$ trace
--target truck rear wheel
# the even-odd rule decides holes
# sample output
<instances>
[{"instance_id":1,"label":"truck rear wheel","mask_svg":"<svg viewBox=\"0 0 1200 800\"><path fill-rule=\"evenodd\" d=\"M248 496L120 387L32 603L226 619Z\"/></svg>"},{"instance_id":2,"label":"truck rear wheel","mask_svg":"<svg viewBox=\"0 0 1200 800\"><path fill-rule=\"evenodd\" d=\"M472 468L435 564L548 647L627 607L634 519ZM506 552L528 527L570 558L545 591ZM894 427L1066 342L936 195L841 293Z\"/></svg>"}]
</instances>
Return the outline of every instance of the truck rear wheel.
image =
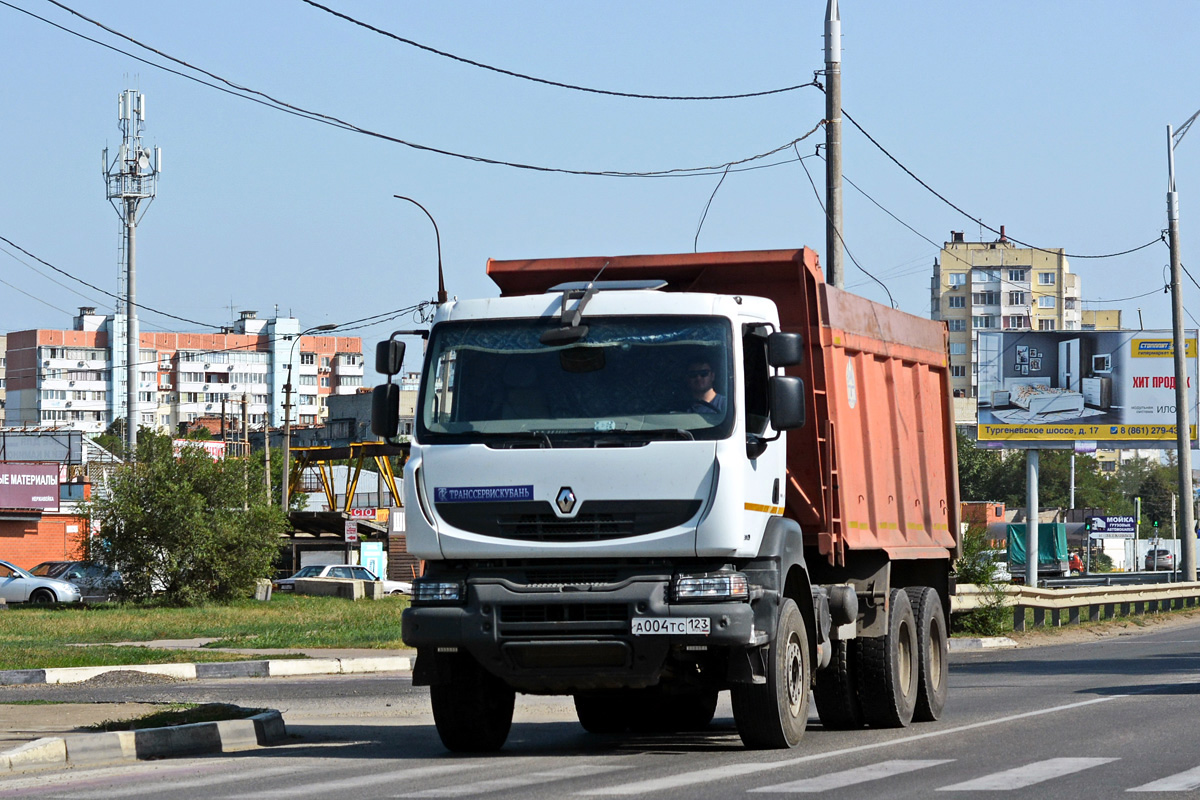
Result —
<instances>
[{"instance_id":1,"label":"truck rear wheel","mask_svg":"<svg viewBox=\"0 0 1200 800\"><path fill-rule=\"evenodd\" d=\"M437 731L445 747L453 752L481 752L498 750L505 742L511 727L515 700L515 691L498 678L485 670L470 656L461 655L451 664L449 681L430 686L431 705Z\"/></svg>"},{"instance_id":2,"label":"truck rear wheel","mask_svg":"<svg viewBox=\"0 0 1200 800\"><path fill-rule=\"evenodd\" d=\"M786 598L781 605L775 641L770 645L765 684L739 684L731 690L732 708L739 735L746 747L757 749L781 749L796 746L807 727L809 694L812 677L808 637L804 620L794 601Z\"/></svg>"},{"instance_id":3,"label":"truck rear wheel","mask_svg":"<svg viewBox=\"0 0 1200 800\"><path fill-rule=\"evenodd\" d=\"M913 719L917 721L935 721L941 717L948 692L948 647L947 630L941 598L932 587L909 587L906 591L913 607L916 626L919 657L919 672L918 693Z\"/></svg>"},{"instance_id":4,"label":"truck rear wheel","mask_svg":"<svg viewBox=\"0 0 1200 800\"><path fill-rule=\"evenodd\" d=\"M893 589L890 594L887 635L880 637L865 637L857 639L858 691L864 720L870 727L906 727L911 723L917 699L919 667L917 631L911 603L904 589Z\"/></svg>"},{"instance_id":5,"label":"truck rear wheel","mask_svg":"<svg viewBox=\"0 0 1200 800\"><path fill-rule=\"evenodd\" d=\"M841 730L861 728L864 723L855 680L854 648L851 640L836 640L832 642L833 650L830 666L816 673L813 695L822 724L826 729Z\"/></svg>"}]
</instances>

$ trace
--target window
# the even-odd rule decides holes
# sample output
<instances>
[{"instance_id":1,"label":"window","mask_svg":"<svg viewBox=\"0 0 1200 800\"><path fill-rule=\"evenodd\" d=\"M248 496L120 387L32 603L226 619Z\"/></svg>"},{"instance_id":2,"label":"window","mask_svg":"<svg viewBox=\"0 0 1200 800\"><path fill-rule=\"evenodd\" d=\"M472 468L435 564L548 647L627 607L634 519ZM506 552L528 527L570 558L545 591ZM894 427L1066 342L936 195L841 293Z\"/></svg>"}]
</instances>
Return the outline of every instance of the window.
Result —
<instances>
[{"instance_id":1,"label":"window","mask_svg":"<svg viewBox=\"0 0 1200 800\"><path fill-rule=\"evenodd\" d=\"M141 423L143 424L152 426L155 421L155 415L152 413L145 413L141 414Z\"/></svg>"},{"instance_id":2,"label":"window","mask_svg":"<svg viewBox=\"0 0 1200 800\"><path fill-rule=\"evenodd\" d=\"M323 368L329 368L331 361L330 357L326 356L322 356L320 360L320 366Z\"/></svg>"},{"instance_id":3,"label":"window","mask_svg":"<svg viewBox=\"0 0 1200 800\"><path fill-rule=\"evenodd\" d=\"M1003 319L1003 325L1005 329L1024 329L1030 327L1028 316L1020 315L1014 316L1005 316Z\"/></svg>"},{"instance_id":4,"label":"window","mask_svg":"<svg viewBox=\"0 0 1200 800\"><path fill-rule=\"evenodd\" d=\"M1075 298L1064 298L1064 308L1067 310L1072 310L1076 309L1076 302L1077 302Z\"/></svg>"},{"instance_id":5,"label":"window","mask_svg":"<svg viewBox=\"0 0 1200 800\"><path fill-rule=\"evenodd\" d=\"M995 269L975 269L973 272L973 280L980 283L987 282L996 282L1000 280L1000 271Z\"/></svg>"},{"instance_id":6,"label":"window","mask_svg":"<svg viewBox=\"0 0 1200 800\"><path fill-rule=\"evenodd\" d=\"M170 415L160 415L160 427L170 427Z\"/></svg>"},{"instance_id":7,"label":"window","mask_svg":"<svg viewBox=\"0 0 1200 800\"><path fill-rule=\"evenodd\" d=\"M1056 330L1056 320L1052 319L1041 319L1039 322L1039 330L1046 331L1051 331Z\"/></svg>"},{"instance_id":8,"label":"window","mask_svg":"<svg viewBox=\"0 0 1200 800\"><path fill-rule=\"evenodd\" d=\"M992 328L995 327L995 321L996 317L992 315L983 315L981 316L974 316L972 319L972 324L973 328L980 329Z\"/></svg>"},{"instance_id":9,"label":"window","mask_svg":"<svg viewBox=\"0 0 1200 800\"><path fill-rule=\"evenodd\" d=\"M151 392L138 392L138 403L150 403L155 402L155 393ZM149 424L153 424L153 419L151 419Z\"/></svg>"},{"instance_id":10,"label":"window","mask_svg":"<svg viewBox=\"0 0 1200 800\"><path fill-rule=\"evenodd\" d=\"M1027 279L1027 271L1023 269L1008 269L1008 280L1014 282L1025 282Z\"/></svg>"},{"instance_id":11,"label":"window","mask_svg":"<svg viewBox=\"0 0 1200 800\"><path fill-rule=\"evenodd\" d=\"M959 319L952 319L948 320L948 330L953 332L956 331L966 331L966 319Z\"/></svg>"},{"instance_id":12,"label":"window","mask_svg":"<svg viewBox=\"0 0 1200 800\"><path fill-rule=\"evenodd\" d=\"M966 307L966 298L962 296L952 296L948 298L948 307L953 309L957 308L961 309Z\"/></svg>"},{"instance_id":13,"label":"window","mask_svg":"<svg viewBox=\"0 0 1200 800\"><path fill-rule=\"evenodd\" d=\"M948 274L948 282L950 287L958 287L965 286L967 281L967 276L965 272L953 272Z\"/></svg>"},{"instance_id":14,"label":"window","mask_svg":"<svg viewBox=\"0 0 1200 800\"><path fill-rule=\"evenodd\" d=\"M1055 297L1051 295L1046 295L1038 297L1038 308L1056 308Z\"/></svg>"},{"instance_id":15,"label":"window","mask_svg":"<svg viewBox=\"0 0 1200 800\"><path fill-rule=\"evenodd\" d=\"M308 385L315 386L317 383L317 379L315 375L299 375L299 385Z\"/></svg>"},{"instance_id":16,"label":"window","mask_svg":"<svg viewBox=\"0 0 1200 800\"><path fill-rule=\"evenodd\" d=\"M362 386L363 384L361 376L342 376L339 380L339 386Z\"/></svg>"},{"instance_id":17,"label":"window","mask_svg":"<svg viewBox=\"0 0 1200 800\"><path fill-rule=\"evenodd\" d=\"M1011 305L1025 305L1027 302L1027 296L1026 292L1020 291L1010 291L1008 294L1008 303Z\"/></svg>"},{"instance_id":18,"label":"window","mask_svg":"<svg viewBox=\"0 0 1200 800\"><path fill-rule=\"evenodd\" d=\"M987 291L983 292L977 292L972 294L972 300L974 304L981 305L995 305L999 304L999 292L995 291Z\"/></svg>"},{"instance_id":19,"label":"window","mask_svg":"<svg viewBox=\"0 0 1200 800\"><path fill-rule=\"evenodd\" d=\"M306 353L302 352L301 355L300 365L315 365L315 353Z\"/></svg>"},{"instance_id":20,"label":"window","mask_svg":"<svg viewBox=\"0 0 1200 800\"><path fill-rule=\"evenodd\" d=\"M966 355L967 351L967 342L951 342L949 345L949 349L950 355Z\"/></svg>"},{"instance_id":21,"label":"window","mask_svg":"<svg viewBox=\"0 0 1200 800\"><path fill-rule=\"evenodd\" d=\"M1051 286L1056 284L1056 275L1052 272L1038 272L1038 279L1039 285L1046 286Z\"/></svg>"},{"instance_id":22,"label":"window","mask_svg":"<svg viewBox=\"0 0 1200 800\"><path fill-rule=\"evenodd\" d=\"M328 388L330 385L330 378L326 376L322 376L320 380L320 386Z\"/></svg>"},{"instance_id":23,"label":"window","mask_svg":"<svg viewBox=\"0 0 1200 800\"><path fill-rule=\"evenodd\" d=\"M951 365L951 377L956 378L966 378L966 367L959 365Z\"/></svg>"}]
</instances>

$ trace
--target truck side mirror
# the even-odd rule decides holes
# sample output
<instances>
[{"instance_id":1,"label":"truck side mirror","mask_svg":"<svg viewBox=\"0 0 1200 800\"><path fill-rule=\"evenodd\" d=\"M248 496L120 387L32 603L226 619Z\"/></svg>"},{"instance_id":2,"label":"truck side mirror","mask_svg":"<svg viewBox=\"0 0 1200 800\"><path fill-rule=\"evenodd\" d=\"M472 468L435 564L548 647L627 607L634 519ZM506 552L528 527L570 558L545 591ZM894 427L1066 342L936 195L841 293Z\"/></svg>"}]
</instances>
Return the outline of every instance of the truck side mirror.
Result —
<instances>
[{"instance_id":1,"label":"truck side mirror","mask_svg":"<svg viewBox=\"0 0 1200 800\"><path fill-rule=\"evenodd\" d=\"M802 428L806 422L805 391L804 383L801 378L792 376L774 376L769 379L771 427L778 432Z\"/></svg>"},{"instance_id":2,"label":"truck side mirror","mask_svg":"<svg viewBox=\"0 0 1200 800\"><path fill-rule=\"evenodd\" d=\"M376 347L375 370L379 373L390 376L397 374L401 372L405 350L405 343L394 339L390 339L378 343Z\"/></svg>"},{"instance_id":3,"label":"truck side mirror","mask_svg":"<svg viewBox=\"0 0 1200 800\"><path fill-rule=\"evenodd\" d=\"M388 383L374 387L372 394L371 429L374 434L385 439L390 439L396 436L399 426L399 400L400 388L397 384Z\"/></svg>"},{"instance_id":4,"label":"truck side mirror","mask_svg":"<svg viewBox=\"0 0 1200 800\"><path fill-rule=\"evenodd\" d=\"M798 365L803 363L804 351L803 336L797 333L773 332L767 337L768 353L768 362L771 367L785 367Z\"/></svg>"}]
</instances>

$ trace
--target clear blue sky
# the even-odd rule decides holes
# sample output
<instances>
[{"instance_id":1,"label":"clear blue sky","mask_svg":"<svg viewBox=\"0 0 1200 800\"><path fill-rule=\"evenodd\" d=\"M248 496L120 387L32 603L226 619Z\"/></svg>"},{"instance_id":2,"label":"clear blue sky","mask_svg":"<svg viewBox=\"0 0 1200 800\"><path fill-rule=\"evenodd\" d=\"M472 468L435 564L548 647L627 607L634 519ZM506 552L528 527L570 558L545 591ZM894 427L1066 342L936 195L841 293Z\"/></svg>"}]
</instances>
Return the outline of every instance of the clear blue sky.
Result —
<instances>
[{"instance_id":1,"label":"clear blue sky","mask_svg":"<svg viewBox=\"0 0 1200 800\"><path fill-rule=\"evenodd\" d=\"M300 119L161 71L0 4L4 190L0 195L0 233L48 262L112 292L117 288L119 227L101 176L101 149L119 144L116 97L134 87L147 96L146 142L164 150L160 190L138 229L138 299L142 304L214 325L227 324L239 309L297 315L305 326L354 320L430 299L436 290L434 236L425 215L391 195L408 194L429 208L440 226L448 291L461 297L496 294L483 272L485 259L689 251L718 176L644 179L549 174L454 159ZM1200 4L1180 2L845 2L843 6L843 107L901 162L964 210L1024 241L1083 255L1119 251L1149 242L1165 227L1166 124L1180 124L1200 107L1200 56L1192 41L1200 25ZM770 150L808 132L824 115L824 96L813 87L757 99L689 103L615 98L539 85L455 62L380 36L296 0L173 2L72 0L67 5L155 49L283 101L422 145L505 161L579 170L647 171L721 164ZM624 92L707 95L756 91L807 82L822 65L824 0L749 3L489 2L398 3L367 0L327 0L326 4L387 31L463 57L553 80ZM995 238L917 185L847 123L844 130L844 175L922 235L918 237L845 185L845 240L860 264L885 281L902 310L928 316L931 265L951 230L965 230L968 240ZM824 219L803 167L793 162L728 176L714 198L699 238L699 250L824 247ZM1072 261L1089 307L1121 307L1131 327L1141 306L1148 328L1170 325L1169 297L1160 291L1134 301L1104 302L1161 288L1169 251L1158 245L1123 258ZM67 326L78 305L110 306L110 299L55 274L82 297L11 258L5 244L0 259L1 331ZM1197 131L1176 152L1184 261L1200 279L1200 145ZM4 0L76 31L162 64L167 62L42 0ZM847 287L879 301L885 294L847 259ZM370 346L407 320L356 330ZM191 327L145 312L143 331ZM1188 282L1184 300L1198 317L1200 290ZM823 162L806 160L823 195ZM824 137L820 131L799 147L806 157Z\"/></svg>"}]
</instances>

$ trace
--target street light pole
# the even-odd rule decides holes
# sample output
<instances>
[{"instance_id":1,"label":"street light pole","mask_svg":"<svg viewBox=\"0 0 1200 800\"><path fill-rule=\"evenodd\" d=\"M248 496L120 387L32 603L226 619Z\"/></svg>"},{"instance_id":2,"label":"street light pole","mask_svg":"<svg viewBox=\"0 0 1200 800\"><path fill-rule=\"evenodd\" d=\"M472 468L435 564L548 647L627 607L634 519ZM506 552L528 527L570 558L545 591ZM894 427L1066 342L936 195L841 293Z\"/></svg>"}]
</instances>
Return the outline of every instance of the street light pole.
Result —
<instances>
[{"instance_id":1,"label":"street light pole","mask_svg":"<svg viewBox=\"0 0 1200 800\"><path fill-rule=\"evenodd\" d=\"M296 346L303 336L313 332L334 330L339 326L331 323L312 327L296 335L289 352L287 380L284 387L285 395L284 411L285 409L282 487L281 492L282 498L282 509L285 514L289 513L291 421L292 372Z\"/></svg>"}]
</instances>

